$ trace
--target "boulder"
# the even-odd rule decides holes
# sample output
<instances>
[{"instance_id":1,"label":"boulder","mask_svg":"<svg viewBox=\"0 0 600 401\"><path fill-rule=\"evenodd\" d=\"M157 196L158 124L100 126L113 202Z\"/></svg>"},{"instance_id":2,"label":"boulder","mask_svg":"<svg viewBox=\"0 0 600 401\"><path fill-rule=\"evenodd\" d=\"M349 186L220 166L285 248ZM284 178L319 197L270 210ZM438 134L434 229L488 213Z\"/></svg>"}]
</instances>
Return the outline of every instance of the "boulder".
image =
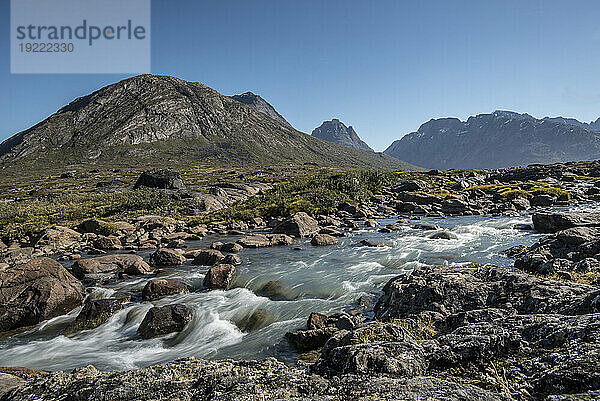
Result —
<instances>
[{"instance_id":1,"label":"boulder","mask_svg":"<svg viewBox=\"0 0 600 401\"><path fill-rule=\"evenodd\" d=\"M556 196L549 194L537 194L532 198L530 202L532 206L544 207L548 207L552 206L556 202L557 198Z\"/></svg>"},{"instance_id":2,"label":"boulder","mask_svg":"<svg viewBox=\"0 0 600 401\"><path fill-rule=\"evenodd\" d=\"M222 263L226 264L235 265L241 265L243 262L240 256L236 254L227 254L222 261Z\"/></svg>"},{"instance_id":3,"label":"boulder","mask_svg":"<svg viewBox=\"0 0 600 401\"><path fill-rule=\"evenodd\" d=\"M122 300L118 299L102 299L98 300L94 300L86 301L81 311L72 323L64 329L64 334L67 335L72 334L80 331L93 329L103 324L115 313L123 308Z\"/></svg>"},{"instance_id":4,"label":"boulder","mask_svg":"<svg viewBox=\"0 0 600 401\"><path fill-rule=\"evenodd\" d=\"M273 229L273 233L280 234L285 234L297 237L308 237L315 234L319 231L319 226L317 221L304 212L297 212L280 223Z\"/></svg>"},{"instance_id":5,"label":"boulder","mask_svg":"<svg viewBox=\"0 0 600 401\"><path fill-rule=\"evenodd\" d=\"M224 259L224 255L218 250L214 249L209 249L207 250L202 250L197 253L192 263L195 265L213 266L219 263Z\"/></svg>"},{"instance_id":6,"label":"boulder","mask_svg":"<svg viewBox=\"0 0 600 401\"><path fill-rule=\"evenodd\" d=\"M144 287L142 293L142 298L146 301L150 301L158 299L166 296L185 293L189 293L189 287L184 283L178 280L172 279L156 279L148 282Z\"/></svg>"},{"instance_id":7,"label":"boulder","mask_svg":"<svg viewBox=\"0 0 600 401\"><path fill-rule=\"evenodd\" d=\"M56 252L74 248L80 245L81 239L81 234L69 228L61 226L53 226L43 230L36 243L36 248L45 248L52 252Z\"/></svg>"},{"instance_id":8,"label":"boulder","mask_svg":"<svg viewBox=\"0 0 600 401\"><path fill-rule=\"evenodd\" d=\"M536 213L532 216L534 228L538 231L544 233L555 233L559 231L575 227L600 227L600 213L574 213L559 212L555 213Z\"/></svg>"},{"instance_id":9,"label":"boulder","mask_svg":"<svg viewBox=\"0 0 600 401\"><path fill-rule=\"evenodd\" d=\"M226 243L221 247L221 251L225 252L236 253L240 252L243 250L243 246L237 243Z\"/></svg>"},{"instance_id":10,"label":"boulder","mask_svg":"<svg viewBox=\"0 0 600 401\"><path fill-rule=\"evenodd\" d=\"M536 277L507 268L487 267L420 267L411 274L398 277L389 281L384 287L382 296L375 306L375 317L381 320L419 316L424 314L434 319L440 319L455 313L491 308L502 309L514 314L549 313L590 313L600 306L590 306L586 300L592 291L592 287L575 283L564 283L553 280Z\"/></svg>"},{"instance_id":11,"label":"boulder","mask_svg":"<svg viewBox=\"0 0 600 401\"><path fill-rule=\"evenodd\" d=\"M94 239L93 244L94 248L101 250L108 251L120 250L122 247L121 241L117 237L113 236L103 236L101 235Z\"/></svg>"},{"instance_id":12,"label":"boulder","mask_svg":"<svg viewBox=\"0 0 600 401\"><path fill-rule=\"evenodd\" d=\"M185 186L181 177L180 174L168 169L152 169L142 173L134 185L134 189L142 187L146 187L173 190L184 190Z\"/></svg>"},{"instance_id":13,"label":"boulder","mask_svg":"<svg viewBox=\"0 0 600 401\"><path fill-rule=\"evenodd\" d=\"M236 242L244 248L257 248L273 246L277 246L290 245L294 242L293 238L287 235L283 234L269 234L265 235L261 234L251 234L240 239Z\"/></svg>"},{"instance_id":14,"label":"boulder","mask_svg":"<svg viewBox=\"0 0 600 401\"><path fill-rule=\"evenodd\" d=\"M333 335L327 342L318 361L313 368L316 372L323 374L345 374L349 373L362 374L384 374L401 377L412 377L425 375L428 367L424 348L406 331L393 325L376 322L351 332L343 330Z\"/></svg>"},{"instance_id":15,"label":"boulder","mask_svg":"<svg viewBox=\"0 0 600 401\"><path fill-rule=\"evenodd\" d=\"M7 331L37 324L41 321L65 314L82 303L84 296L84 288L80 281L74 277L59 263L49 258L39 258L22 265L4 268L0 270L0 332Z\"/></svg>"},{"instance_id":16,"label":"boulder","mask_svg":"<svg viewBox=\"0 0 600 401\"><path fill-rule=\"evenodd\" d=\"M228 289L231 285L237 274L237 270L233 265L227 264L219 264L210 268L206 274L203 283L206 288L213 289L219 289L224 290Z\"/></svg>"},{"instance_id":17,"label":"boulder","mask_svg":"<svg viewBox=\"0 0 600 401\"><path fill-rule=\"evenodd\" d=\"M323 246L334 245L338 243L338 242L337 238L331 235L325 234L317 234L312 238L311 243L312 245L317 246Z\"/></svg>"},{"instance_id":18,"label":"boulder","mask_svg":"<svg viewBox=\"0 0 600 401\"><path fill-rule=\"evenodd\" d=\"M77 227L80 232L87 233L92 233L100 235L108 236L116 234L119 229L116 223L110 223L103 220L97 219L90 219L84 221ZM134 228L132 225L132 231L132 232Z\"/></svg>"},{"instance_id":19,"label":"boulder","mask_svg":"<svg viewBox=\"0 0 600 401\"><path fill-rule=\"evenodd\" d=\"M186 258L180 253L171 249L164 248L160 248L150 255L150 265L157 267L170 267L182 265L186 262Z\"/></svg>"},{"instance_id":20,"label":"boulder","mask_svg":"<svg viewBox=\"0 0 600 401\"><path fill-rule=\"evenodd\" d=\"M399 181L392 187L392 191L397 192L406 192L423 191L427 191L432 187L426 181L420 180L407 180L405 181Z\"/></svg>"},{"instance_id":21,"label":"boulder","mask_svg":"<svg viewBox=\"0 0 600 401\"><path fill-rule=\"evenodd\" d=\"M138 255L124 254L116 254L114 255L107 255L91 258L78 260L72 265L71 270L76 277L86 280L95 280L113 277L120 273L125 273L131 275L135 275L146 274L152 272L152 268Z\"/></svg>"},{"instance_id":22,"label":"boulder","mask_svg":"<svg viewBox=\"0 0 600 401\"><path fill-rule=\"evenodd\" d=\"M175 332L181 332L185 327L193 319L193 313L192 309L182 304L172 304L164 306L151 308L146 314L137 331L142 337L147 339Z\"/></svg>"}]
</instances>

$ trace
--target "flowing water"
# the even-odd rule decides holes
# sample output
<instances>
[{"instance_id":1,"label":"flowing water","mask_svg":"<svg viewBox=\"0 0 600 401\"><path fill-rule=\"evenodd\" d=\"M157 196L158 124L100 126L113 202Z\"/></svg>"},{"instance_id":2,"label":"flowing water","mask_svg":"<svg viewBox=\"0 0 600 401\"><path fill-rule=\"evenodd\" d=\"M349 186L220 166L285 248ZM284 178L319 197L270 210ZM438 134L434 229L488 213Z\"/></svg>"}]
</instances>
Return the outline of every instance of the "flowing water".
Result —
<instances>
[{"instance_id":1,"label":"flowing water","mask_svg":"<svg viewBox=\"0 0 600 401\"><path fill-rule=\"evenodd\" d=\"M326 247L313 247L306 241L298 241L294 246L244 250L241 255L245 263L238 267L237 287L227 291L198 291L187 294L166 297L155 302L129 303L106 323L95 329L82 332L72 337L65 337L59 333L79 313L79 308L66 315L44 322L28 332L0 340L0 366L19 366L51 370L63 370L91 364L98 368L119 370L140 367L188 356L216 359L230 358L247 359L274 356L288 361L296 357L285 341L284 334L304 326L310 312L334 313L354 308L359 297L377 298L385 282L418 266L427 265L480 263L511 266L513 261L502 255L501 251L517 244L531 245L541 236L533 232L513 229L514 225L532 222L530 217L499 217L471 216L441 219L423 219L419 222L436 224L452 234L453 240L428 238L434 232L408 228L392 233L381 233L368 230L358 230L341 239L338 245ZM195 310L194 319L183 332L150 340L141 339L135 332L150 307L182 302ZM150 278L137 278L93 288L91 296L97 298L109 297L114 294L140 291ZM206 268L187 264L178 268L166 269L159 277L181 279L195 288L200 288ZM274 322L266 327L250 333L243 333L236 325L259 307L273 313ZM272 280L279 280L287 290L290 300L273 300L255 294L263 285ZM231 241L240 237L210 237L200 241L188 242L189 248L206 247L213 241ZM359 244L363 238L386 243L387 247L366 247ZM395 222L383 220L381 224Z\"/></svg>"}]
</instances>

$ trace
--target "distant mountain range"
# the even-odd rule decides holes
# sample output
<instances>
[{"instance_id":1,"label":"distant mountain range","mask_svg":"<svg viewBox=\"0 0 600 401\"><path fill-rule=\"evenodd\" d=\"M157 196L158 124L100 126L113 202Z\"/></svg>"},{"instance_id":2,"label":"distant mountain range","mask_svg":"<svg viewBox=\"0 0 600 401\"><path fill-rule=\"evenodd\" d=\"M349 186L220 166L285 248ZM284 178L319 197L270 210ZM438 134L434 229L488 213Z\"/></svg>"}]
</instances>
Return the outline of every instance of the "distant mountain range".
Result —
<instances>
[{"instance_id":1,"label":"distant mountain range","mask_svg":"<svg viewBox=\"0 0 600 401\"><path fill-rule=\"evenodd\" d=\"M529 115L506 111L496 111L490 114L482 114L471 117L464 121L454 118L433 119L421 125L419 129L393 142L384 152L389 155L423 167L441 169L464 168L498 168L525 165L535 163L548 163L600 159L600 131L600 119L588 124L562 117L537 119Z\"/></svg>"},{"instance_id":2,"label":"distant mountain range","mask_svg":"<svg viewBox=\"0 0 600 401\"><path fill-rule=\"evenodd\" d=\"M0 143L0 168L25 166L42 171L51 167L61 168L68 164L95 164L149 166L201 165L244 166L282 164L311 164L326 166L378 169L414 169L415 167L384 154L345 147L319 139L293 129L264 99L249 93L230 98L200 83L187 82L170 76L141 75L118 82L75 100L38 124Z\"/></svg>"},{"instance_id":3,"label":"distant mountain range","mask_svg":"<svg viewBox=\"0 0 600 401\"><path fill-rule=\"evenodd\" d=\"M351 125L347 126L338 119L331 119L333 120L323 122L322 125L314 129L312 133L312 136L331 142L352 148L373 151L364 141L362 141Z\"/></svg>"}]
</instances>

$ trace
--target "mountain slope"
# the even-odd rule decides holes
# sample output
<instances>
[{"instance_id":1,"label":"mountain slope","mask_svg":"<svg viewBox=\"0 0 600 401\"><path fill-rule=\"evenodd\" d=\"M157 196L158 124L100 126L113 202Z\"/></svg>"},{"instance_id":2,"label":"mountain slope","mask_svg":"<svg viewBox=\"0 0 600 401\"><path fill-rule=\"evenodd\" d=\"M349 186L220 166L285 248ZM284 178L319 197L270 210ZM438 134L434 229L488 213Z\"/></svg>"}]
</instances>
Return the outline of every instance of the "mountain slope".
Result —
<instances>
[{"instance_id":1,"label":"mountain slope","mask_svg":"<svg viewBox=\"0 0 600 401\"><path fill-rule=\"evenodd\" d=\"M285 118L278 113L275 108L260 96L255 94L251 92L246 92L239 95L234 95L230 97L237 101L245 104L249 106L255 110L264 114L290 127L292 126L285 119Z\"/></svg>"},{"instance_id":2,"label":"mountain slope","mask_svg":"<svg viewBox=\"0 0 600 401\"><path fill-rule=\"evenodd\" d=\"M455 118L434 119L424 124L417 130L392 143L385 153L406 161L429 168L445 169L454 168L496 168L525 165L533 163L547 163L596 159L600 158L600 134L571 124L545 119L540 120L529 115L503 111L497 111L491 114L483 114L472 117L463 122Z\"/></svg>"},{"instance_id":3,"label":"mountain slope","mask_svg":"<svg viewBox=\"0 0 600 401\"><path fill-rule=\"evenodd\" d=\"M572 118L556 117L551 118L549 117L545 117L544 120L554 122L558 122L577 126L581 128L588 129L594 131L600 131L600 117L595 121L588 123L582 122Z\"/></svg>"},{"instance_id":4,"label":"mountain slope","mask_svg":"<svg viewBox=\"0 0 600 401\"><path fill-rule=\"evenodd\" d=\"M4 167L24 162L37 169L66 164L109 163L113 165L199 164L216 165L260 165L290 163L309 163L327 166L344 166L362 168L403 169L412 166L385 155L351 149L319 140L296 130L216 91L199 83L193 83L167 76L140 75L105 87L89 95L77 99L34 127L17 134L0 144L0 164Z\"/></svg>"},{"instance_id":5,"label":"mountain slope","mask_svg":"<svg viewBox=\"0 0 600 401\"><path fill-rule=\"evenodd\" d=\"M323 122L322 125L314 129L312 133L312 136L331 142L352 148L370 151L374 151L363 141L362 141L351 125L347 127L347 126L337 119L331 119L333 120Z\"/></svg>"}]
</instances>

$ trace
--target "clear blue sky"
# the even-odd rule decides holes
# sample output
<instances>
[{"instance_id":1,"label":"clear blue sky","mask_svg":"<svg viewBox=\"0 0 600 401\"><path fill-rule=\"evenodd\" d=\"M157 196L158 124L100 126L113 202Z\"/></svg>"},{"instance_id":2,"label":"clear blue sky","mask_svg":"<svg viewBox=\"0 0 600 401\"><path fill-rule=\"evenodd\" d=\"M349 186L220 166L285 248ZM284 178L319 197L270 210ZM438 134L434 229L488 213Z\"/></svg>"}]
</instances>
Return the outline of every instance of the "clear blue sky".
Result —
<instances>
[{"instance_id":1,"label":"clear blue sky","mask_svg":"<svg viewBox=\"0 0 600 401\"><path fill-rule=\"evenodd\" d=\"M263 96L297 129L309 133L324 120L336 117L350 125L375 149L382 150L395 140L431 118L454 116L462 118L499 109L527 112L537 117L561 115L588 121L600 117L600 4L597 0L577 1L532 0L528 1L359 1L343 0L261 1L226 0L212 1L157 0L152 2L152 72L204 83L228 95L250 90ZM43 119L73 99L126 77L122 75L11 75L9 55L9 0L0 0L0 50L3 62L0 67L0 141Z\"/></svg>"}]
</instances>

